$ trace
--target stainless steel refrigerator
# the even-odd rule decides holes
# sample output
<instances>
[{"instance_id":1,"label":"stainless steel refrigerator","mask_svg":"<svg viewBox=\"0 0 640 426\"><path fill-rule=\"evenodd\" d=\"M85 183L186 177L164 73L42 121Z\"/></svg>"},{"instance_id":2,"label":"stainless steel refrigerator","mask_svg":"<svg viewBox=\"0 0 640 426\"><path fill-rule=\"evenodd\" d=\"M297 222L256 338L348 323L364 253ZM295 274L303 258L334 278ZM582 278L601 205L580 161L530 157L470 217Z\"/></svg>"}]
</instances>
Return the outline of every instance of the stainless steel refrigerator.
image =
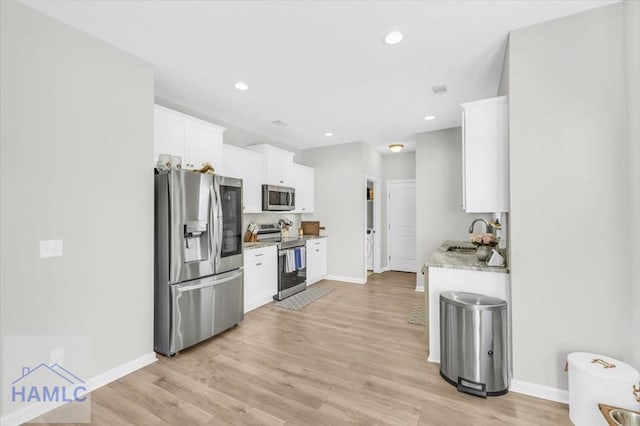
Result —
<instances>
[{"instance_id":1,"label":"stainless steel refrigerator","mask_svg":"<svg viewBox=\"0 0 640 426\"><path fill-rule=\"evenodd\" d=\"M154 348L157 352L171 356L184 349L232 327L243 320L243 263L242 240L242 180L181 170L171 170L155 175L155 245Z\"/></svg>"}]
</instances>

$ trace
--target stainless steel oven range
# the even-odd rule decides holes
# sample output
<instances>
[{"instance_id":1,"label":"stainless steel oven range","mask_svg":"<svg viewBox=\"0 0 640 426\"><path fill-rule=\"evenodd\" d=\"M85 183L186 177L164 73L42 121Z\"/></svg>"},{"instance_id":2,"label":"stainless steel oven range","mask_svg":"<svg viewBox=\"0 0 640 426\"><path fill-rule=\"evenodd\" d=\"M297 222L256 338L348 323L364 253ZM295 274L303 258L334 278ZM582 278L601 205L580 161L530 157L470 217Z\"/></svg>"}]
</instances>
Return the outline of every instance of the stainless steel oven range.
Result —
<instances>
[{"instance_id":1,"label":"stainless steel oven range","mask_svg":"<svg viewBox=\"0 0 640 426\"><path fill-rule=\"evenodd\" d=\"M278 251L278 290L277 294L273 296L274 300L282 300L290 296L306 289L306 240L295 238L281 238L281 228L279 224L262 224L258 226L257 237L258 241L266 242L273 242L277 243Z\"/></svg>"},{"instance_id":2,"label":"stainless steel oven range","mask_svg":"<svg viewBox=\"0 0 640 426\"><path fill-rule=\"evenodd\" d=\"M300 292L306 289L306 244L304 239L285 239L278 244L278 294L273 296L275 300L281 300Z\"/></svg>"}]
</instances>

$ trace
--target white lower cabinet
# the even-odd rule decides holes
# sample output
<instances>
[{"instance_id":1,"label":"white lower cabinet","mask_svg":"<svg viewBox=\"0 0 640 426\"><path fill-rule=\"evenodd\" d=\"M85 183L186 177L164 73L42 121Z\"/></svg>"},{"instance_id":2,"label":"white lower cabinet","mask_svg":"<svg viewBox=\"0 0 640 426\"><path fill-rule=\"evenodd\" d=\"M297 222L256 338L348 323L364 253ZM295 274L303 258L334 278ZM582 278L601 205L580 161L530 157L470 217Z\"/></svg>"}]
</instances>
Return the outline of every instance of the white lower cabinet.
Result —
<instances>
[{"instance_id":1,"label":"white lower cabinet","mask_svg":"<svg viewBox=\"0 0 640 426\"><path fill-rule=\"evenodd\" d=\"M510 278L509 273L448 268L428 267L428 289L424 289L428 296L428 304L429 350L428 361L440 363L440 293L447 291L466 292L480 294L499 298L507 302L507 316L508 320L507 329L510 330L511 315ZM509 338L508 346L511 347Z\"/></svg>"},{"instance_id":2,"label":"white lower cabinet","mask_svg":"<svg viewBox=\"0 0 640 426\"><path fill-rule=\"evenodd\" d=\"M324 278L327 273L327 237L315 238L306 241L306 253L307 285L312 284Z\"/></svg>"},{"instance_id":3,"label":"white lower cabinet","mask_svg":"<svg viewBox=\"0 0 640 426\"><path fill-rule=\"evenodd\" d=\"M266 247L250 249L244 250L244 312L248 312L273 300L273 295L277 294L278 276L278 263L277 248L275 245Z\"/></svg>"}]
</instances>

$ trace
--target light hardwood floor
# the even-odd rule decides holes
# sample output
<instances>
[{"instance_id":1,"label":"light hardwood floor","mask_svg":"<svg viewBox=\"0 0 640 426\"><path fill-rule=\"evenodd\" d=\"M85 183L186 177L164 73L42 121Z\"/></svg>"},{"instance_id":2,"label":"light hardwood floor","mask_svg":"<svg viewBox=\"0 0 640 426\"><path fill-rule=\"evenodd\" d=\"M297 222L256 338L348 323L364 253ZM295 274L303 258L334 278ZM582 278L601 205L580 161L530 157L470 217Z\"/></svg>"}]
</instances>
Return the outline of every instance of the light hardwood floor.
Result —
<instances>
[{"instance_id":1,"label":"light hardwood floor","mask_svg":"<svg viewBox=\"0 0 640 426\"><path fill-rule=\"evenodd\" d=\"M483 399L460 393L439 376L438 365L426 362L426 332L424 327L407 323L412 308L424 302L424 294L414 292L415 274L387 272L371 275L366 285L349 284L333 281L323 281L315 285L334 288L333 292L299 311L292 311L267 305L248 313L241 325L182 353L171 359L161 356L157 362L92 393L92 422L97 425L222 424L247 425L338 425L351 423L366 424L423 425L570 425L567 406L510 392L505 396Z\"/></svg>"}]
</instances>

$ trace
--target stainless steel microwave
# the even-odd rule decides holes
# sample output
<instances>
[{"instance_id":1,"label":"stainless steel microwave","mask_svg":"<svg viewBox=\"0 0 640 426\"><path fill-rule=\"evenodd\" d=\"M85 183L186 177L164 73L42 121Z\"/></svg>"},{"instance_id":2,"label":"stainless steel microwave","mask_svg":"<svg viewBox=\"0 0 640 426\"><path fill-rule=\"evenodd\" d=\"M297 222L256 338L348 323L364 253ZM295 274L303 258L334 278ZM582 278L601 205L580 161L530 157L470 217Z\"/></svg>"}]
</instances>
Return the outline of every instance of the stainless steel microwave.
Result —
<instances>
[{"instance_id":1,"label":"stainless steel microwave","mask_svg":"<svg viewBox=\"0 0 640 426\"><path fill-rule=\"evenodd\" d=\"M295 209L295 188L270 185L262 185L262 211L290 211Z\"/></svg>"}]
</instances>

